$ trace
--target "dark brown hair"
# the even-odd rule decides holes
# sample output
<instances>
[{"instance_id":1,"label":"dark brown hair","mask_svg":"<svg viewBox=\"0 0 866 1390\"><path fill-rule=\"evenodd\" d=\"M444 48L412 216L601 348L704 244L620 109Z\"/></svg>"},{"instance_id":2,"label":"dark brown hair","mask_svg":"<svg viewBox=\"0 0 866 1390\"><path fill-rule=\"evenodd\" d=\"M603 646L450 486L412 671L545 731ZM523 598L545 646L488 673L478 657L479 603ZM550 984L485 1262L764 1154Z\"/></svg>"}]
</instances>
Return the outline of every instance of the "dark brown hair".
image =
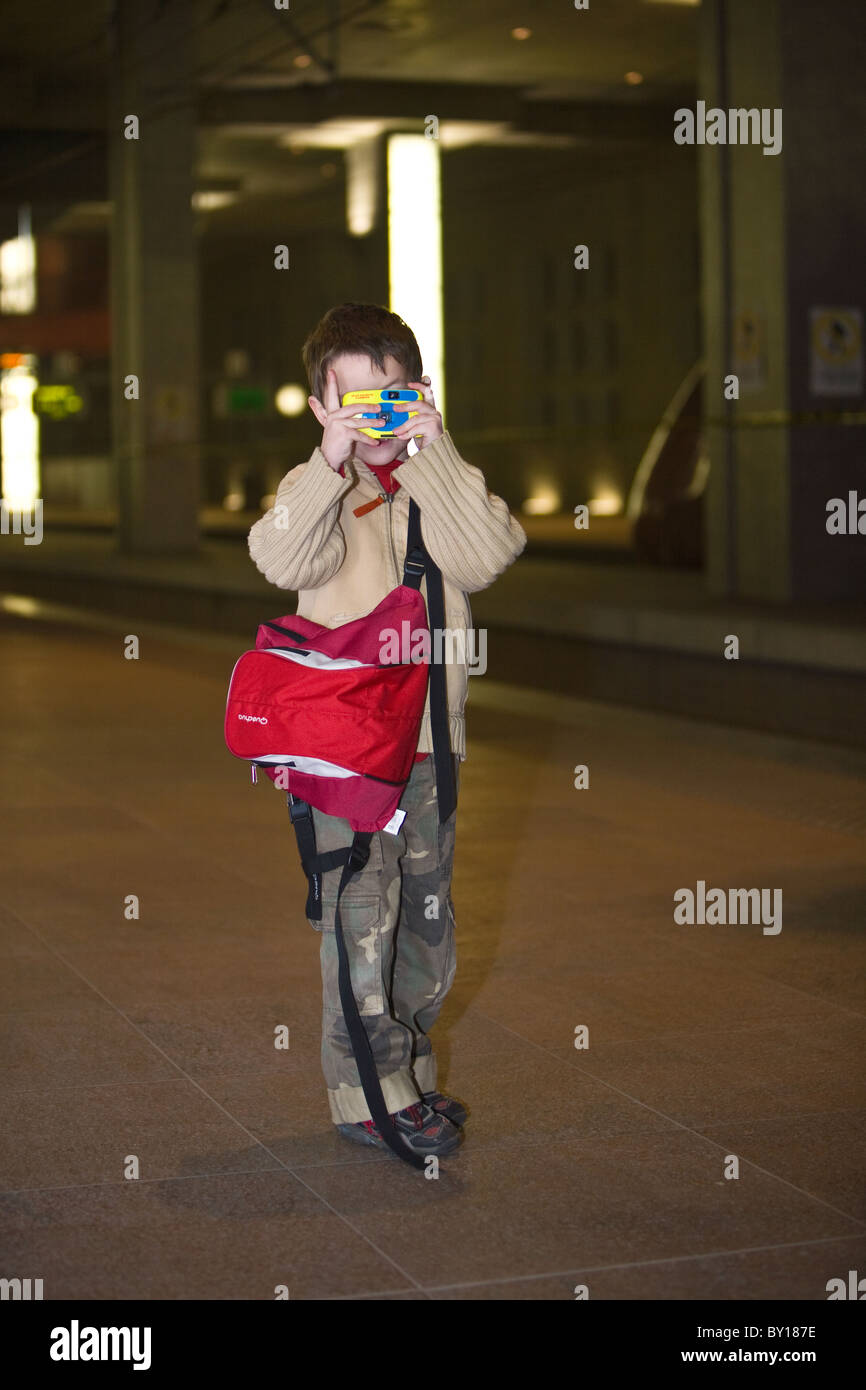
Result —
<instances>
[{"instance_id":1,"label":"dark brown hair","mask_svg":"<svg viewBox=\"0 0 866 1390\"><path fill-rule=\"evenodd\" d=\"M385 357L390 355L406 370L408 380L420 380L423 366L418 343L412 331L399 315L378 304L346 302L330 309L309 334L303 346L302 357L312 394L323 402L327 371L335 358L344 354L367 356L381 372L385 370Z\"/></svg>"}]
</instances>

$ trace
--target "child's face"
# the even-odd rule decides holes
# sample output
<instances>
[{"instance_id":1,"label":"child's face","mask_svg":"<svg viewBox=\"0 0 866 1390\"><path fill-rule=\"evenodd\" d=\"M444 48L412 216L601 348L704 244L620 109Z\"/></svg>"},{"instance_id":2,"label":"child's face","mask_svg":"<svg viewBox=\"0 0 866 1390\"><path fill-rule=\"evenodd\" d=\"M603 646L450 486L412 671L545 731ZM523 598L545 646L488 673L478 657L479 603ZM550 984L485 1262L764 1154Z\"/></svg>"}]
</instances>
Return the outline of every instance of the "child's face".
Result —
<instances>
[{"instance_id":1,"label":"child's face","mask_svg":"<svg viewBox=\"0 0 866 1390\"><path fill-rule=\"evenodd\" d=\"M406 389L408 380L406 370L391 355L384 357L385 371L381 372L367 356L343 354L333 359L330 365L336 374L340 400L348 391L373 389L381 390L391 387ZM356 442L353 455L368 464L386 464L396 460L405 461L407 457L408 440L396 438L387 438L377 443L365 435L363 444ZM359 410L370 408L359 406Z\"/></svg>"}]
</instances>

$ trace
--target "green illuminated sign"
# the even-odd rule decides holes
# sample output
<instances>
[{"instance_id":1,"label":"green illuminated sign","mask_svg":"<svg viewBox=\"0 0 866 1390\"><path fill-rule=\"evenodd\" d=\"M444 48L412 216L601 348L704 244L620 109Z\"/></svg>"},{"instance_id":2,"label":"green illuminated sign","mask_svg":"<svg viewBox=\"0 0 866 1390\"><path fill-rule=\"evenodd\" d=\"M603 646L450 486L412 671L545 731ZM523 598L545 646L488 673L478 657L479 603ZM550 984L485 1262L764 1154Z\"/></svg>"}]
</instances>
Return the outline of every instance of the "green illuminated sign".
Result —
<instances>
[{"instance_id":1,"label":"green illuminated sign","mask_svg":"<svg viewBox=\"0 0 866 1390\"><path fill-rule=\"evenodd\" d=\"M37 413L59 420L80 413L84 406L84 398L69 384L43 384L36 387L34 394L34 406Z\"/></svg>"},{"instance_id":2,"label":"green illuminated sign","mask_svg":"<svg viewBox=\"0 0 866 1390\"><path fill-rule=\"evenodd\" d=\"M263 388L248 386L231 386L228 393L228 412L232 415L260 415L265 413L268 407L269 393Z\"/></svg>"}]
</instances>

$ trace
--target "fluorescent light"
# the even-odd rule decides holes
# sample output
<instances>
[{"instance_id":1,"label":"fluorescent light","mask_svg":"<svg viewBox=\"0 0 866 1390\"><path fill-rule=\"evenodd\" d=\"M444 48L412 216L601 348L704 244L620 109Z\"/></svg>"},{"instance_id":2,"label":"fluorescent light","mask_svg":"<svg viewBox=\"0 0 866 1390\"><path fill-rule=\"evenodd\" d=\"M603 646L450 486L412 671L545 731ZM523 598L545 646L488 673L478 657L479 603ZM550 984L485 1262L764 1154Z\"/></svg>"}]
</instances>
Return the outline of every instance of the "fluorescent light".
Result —
<instances>
[{"instance_id":1,"label":"fluorescent light","mask_svg":"<svg viewBox=\"0 0 866 1390\"><path fill-rule=\"evenodd\" d=\"M0 371L0 452L2 456L2 498L10 509L33 508L40 494L39 455L39 420L33 409L33 397L38 384L35 374L31 369L37 363L34 356L22 356L22 364Z\"/></svg>"},{"instance_id":2,"label":"fluorescent light","mask_svg":"<svg viewBox=\"0 0 866 1390\"><path fill-rule=\"evenodd\" d=\"M438 141L419 134L395 134L387 138L390 309L402 317L415 333L421 350L425 373L430 376L437 407L444 417L444 343L442 313L442 286L440 156Z\"/></svg>"},{"instance_id":3,"label":"fluorescent light","mask_svg":"<svg viewBox=\"0 0 866 1390\"><path fill-rule=\"evenodd\" d=\"M353 144L345 152L346 174L346 211L348 232L355 236L365 236L375 227L378 204L378 188L379 144L377 136Z\"/></svg>"},{"instance_id":4,"label":"fluorescent light","mask_svg":"<svg viewBox=\"0 0 866 1390\"><path fill-rule=\"evenodd\" d=\"M36 252L35 241L30 232L29 209L23 209L19 219L19 236L0 244L0 314L32 314L36 307Z\"/></svg>"}]
</instances>

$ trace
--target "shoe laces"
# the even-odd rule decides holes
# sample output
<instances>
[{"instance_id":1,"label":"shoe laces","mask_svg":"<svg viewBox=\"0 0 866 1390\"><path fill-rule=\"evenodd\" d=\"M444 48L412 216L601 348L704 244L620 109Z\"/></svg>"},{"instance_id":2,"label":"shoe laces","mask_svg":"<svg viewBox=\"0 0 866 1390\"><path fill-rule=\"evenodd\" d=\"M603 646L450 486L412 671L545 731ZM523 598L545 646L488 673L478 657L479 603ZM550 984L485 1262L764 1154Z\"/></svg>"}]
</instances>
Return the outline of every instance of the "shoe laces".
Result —
<instances>
[{"instance_id":1,"label":"shoe laces","mask_svg":"<svg viewBox=\"0 0 866 1390\"><path fill-rule=\"evenodd\" d=\"M425 1119L421 1103L417 1102L405 1108L399 1113L410 1118L416 1129L422 1129L425 1123ZM371 1135L380 1137L378 1127L372 1119L361 1122Z\"/></svg>"},{"instance_id":2,"label":"shoe laces","mask_svg":"<svg viewBox=\"0 0 866 1390\"><path fill-rule=\"evenodd\" d=\"M400 1114L408 1117L416 1129L422 1131L430 1136L435 1135L437 1117L436 1113L424 1103L418 1102L402 1109ZM361 1122L371 1135L380 1138L380 1132L374 1121L372 1119Z\"/></svg>"}]
</instances>

